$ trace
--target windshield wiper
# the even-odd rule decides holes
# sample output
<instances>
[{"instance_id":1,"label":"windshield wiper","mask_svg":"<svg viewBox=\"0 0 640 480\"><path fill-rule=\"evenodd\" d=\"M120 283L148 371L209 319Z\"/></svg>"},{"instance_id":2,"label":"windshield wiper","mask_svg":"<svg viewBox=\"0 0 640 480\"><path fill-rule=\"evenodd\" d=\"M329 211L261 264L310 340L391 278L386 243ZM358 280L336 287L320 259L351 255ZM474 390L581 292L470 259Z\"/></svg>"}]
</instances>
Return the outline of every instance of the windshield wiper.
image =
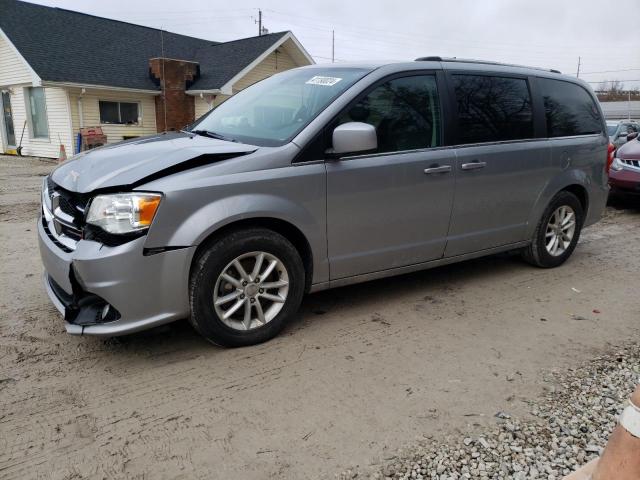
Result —
<instances>
[{"instance_id":1,"label":"windshield wiper","mask_svg":"<svg viewBox=\"0 0 640 480\"><path fill-rule=\"evenodd\" d=\"M229 137L223 135L212 131L201 129L194 129L196 130L191 130L188 132L195 134L215 139L238 143L238 141Z\"/></svg>"}]
</instances>

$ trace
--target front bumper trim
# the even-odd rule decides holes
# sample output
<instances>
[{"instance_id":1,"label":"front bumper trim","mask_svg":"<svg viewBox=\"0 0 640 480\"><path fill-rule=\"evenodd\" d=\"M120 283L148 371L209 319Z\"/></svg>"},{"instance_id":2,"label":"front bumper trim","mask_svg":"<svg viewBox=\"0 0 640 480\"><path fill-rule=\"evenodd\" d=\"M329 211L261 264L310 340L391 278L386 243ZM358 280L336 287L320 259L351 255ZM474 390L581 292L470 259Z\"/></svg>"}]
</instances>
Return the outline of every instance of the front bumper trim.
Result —
<instances>
[{"instance_id":1,"label":"front bumper trim","mask_svg":"<svg viewBox=\"0 0 640 480\"><path fill-rule=\"evenodd\" d=\"M78 335L119 336L143 330L188 317L190 310L188 294L188 283L191 261L197 247L193 246L169 250L153 255L144 256L144 237L116 247L109 247L93 241L81 240L73 252L63 252L44 231L43 221L38 219L39 244L46 276L43 280L46 293L55 307L65 319L65 327L68 333ZM97 305L101 299L121 316L102 320L97 318ZM70 298L76 302L70 305ZM97 321L92 321L90 313Z\"/></svg>"}]
</instances>

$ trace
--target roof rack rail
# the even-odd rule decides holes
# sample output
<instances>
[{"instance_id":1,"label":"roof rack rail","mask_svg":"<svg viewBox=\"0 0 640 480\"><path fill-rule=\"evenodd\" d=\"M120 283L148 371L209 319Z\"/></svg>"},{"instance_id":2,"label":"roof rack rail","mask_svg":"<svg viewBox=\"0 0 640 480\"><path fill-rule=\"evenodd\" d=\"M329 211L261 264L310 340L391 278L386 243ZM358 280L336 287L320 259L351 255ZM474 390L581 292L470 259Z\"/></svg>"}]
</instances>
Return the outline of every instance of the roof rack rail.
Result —
<instances>
[{"instance_id":1,"label":"roof rack rail","mask_svg":"<svg viewBox=\"0 0 640 480\"><path fill-rule=\"evenodd\" d=\"M420 57L415 59L415 61L442 61L442 58L439 56L427 56L425 57Z\"/></svg>"},{"instance_id":2,"label":"roof rack rail","mask_svg":"<svg viewBox=\"0 0 640 480\"><path fill-rule=\"evenodd\" d=\"M546 69L539 67L532 67L514 64L505 63L493 61L489 61L474 59L465 59L453 57L427 56L425 57L420 57L415 59L415 61L429 61L452 62L464 63L483 64L501 66L517 67L522 68L527 68L561 74L560 70L552 69Z\"/></svg>"}]
</instances>

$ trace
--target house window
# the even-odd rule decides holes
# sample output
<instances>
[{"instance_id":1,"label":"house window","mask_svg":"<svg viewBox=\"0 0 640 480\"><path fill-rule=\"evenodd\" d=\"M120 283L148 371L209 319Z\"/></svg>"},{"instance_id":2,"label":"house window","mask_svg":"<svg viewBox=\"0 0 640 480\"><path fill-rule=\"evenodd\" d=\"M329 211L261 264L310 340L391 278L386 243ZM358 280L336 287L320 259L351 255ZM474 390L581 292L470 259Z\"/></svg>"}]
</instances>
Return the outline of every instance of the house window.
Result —
<instances>
[{"instance_id":1,"label":"house window","mask_svg":"<svg viewBox=\"0 0 640 480\"><path fill-rule=\"evenodd\" d=\"M99 101L100 121L103 124L120 124L133 125L139 123L139 104L132 102Z\"/></svg>"},{"instance_id":2,"label":"house window","mask_svg":"<svg viewBox=\"0 0 640 480\"><path fill-rule=\"evenodd\" d=\"M49 134L46 112L46 102L44 88L40 87L31 87L27 89L28 91L28 98L30 118L31 133L33 138L48 138Z\"/></svg>"}]
</instances>

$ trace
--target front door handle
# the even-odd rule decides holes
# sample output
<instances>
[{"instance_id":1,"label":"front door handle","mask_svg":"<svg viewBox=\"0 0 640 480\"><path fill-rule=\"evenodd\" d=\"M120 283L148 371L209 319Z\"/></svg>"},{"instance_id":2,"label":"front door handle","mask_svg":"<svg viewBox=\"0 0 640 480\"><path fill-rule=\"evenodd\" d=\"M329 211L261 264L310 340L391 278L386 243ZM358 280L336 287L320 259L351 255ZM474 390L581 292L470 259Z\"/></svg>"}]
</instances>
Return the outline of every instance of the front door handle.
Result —
<instances>
[{"instance_id":1,"label":"front door handle","mask_svg":"<svg viewBox=\"0 0 640 480\"><path fill-rule=\"evenodd\" d=\"M450 165L445 165L441 166L436 166L424 169L424 173L427 174L431 174L444 173L451 172L452 168Z\"/></svg>"},{"instance_id":2,"label":"front door handle","mask_svg":"<svg viewBox=\"0 0 640 480\"><path fill-rule=\"evenodd\" d=\"M476 160L476 161L471 162L462 164L461 167L462 170L473 170L483 168L487 166L486 162L481 162Z\"/></svg>"}]
</instances>

